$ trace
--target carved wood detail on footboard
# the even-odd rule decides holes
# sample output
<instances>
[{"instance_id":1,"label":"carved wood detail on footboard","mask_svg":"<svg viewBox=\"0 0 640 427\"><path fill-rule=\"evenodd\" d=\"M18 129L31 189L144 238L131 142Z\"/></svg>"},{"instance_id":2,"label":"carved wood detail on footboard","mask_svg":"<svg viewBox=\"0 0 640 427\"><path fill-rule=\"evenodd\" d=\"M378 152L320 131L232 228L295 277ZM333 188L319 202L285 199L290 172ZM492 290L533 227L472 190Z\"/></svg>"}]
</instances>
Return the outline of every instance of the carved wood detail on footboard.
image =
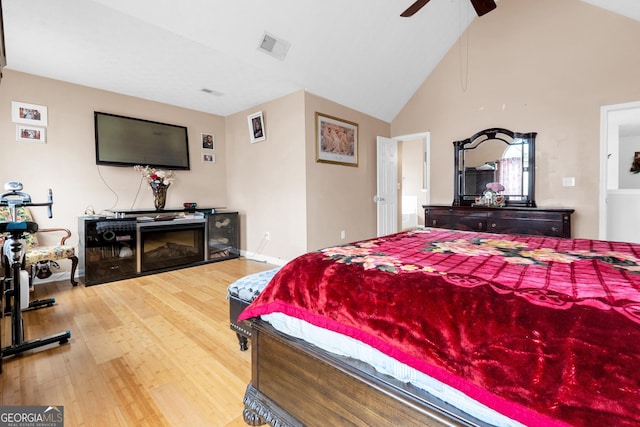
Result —
<instances>
[{"instance_id":1,"label":"carved wood detail on footboard","mask_svg":"<svg viewBox=\"0 0 640 427\"><path fill-rule=\"evenodd\" d=\"M276 404L250 384L247 387L243 402L245 406L243 413L244 420L248 425L257 426L268 424L274 427L297 427L303 425L290 415L284 411Z\"/></svg>"},{"instance_id":2,"label":"carved wood detail on footboard","mask_svg":"<svg viewBox=\"0 0 640 427\"><path fill-rule=\"evenodd\" d=\"M470 420L458 410L434 399L421 391L411 388L385 376L378 374L367 365L335 356L311 346L303 341L290 338L276 331L268 324L258 320L253 322L252 341L252 381L247 388L244 400L244 418L247 424L255 426L268 423L273 426L356 425L448 426L484 425L476 420Z\"/></svg>"}]
</instances>

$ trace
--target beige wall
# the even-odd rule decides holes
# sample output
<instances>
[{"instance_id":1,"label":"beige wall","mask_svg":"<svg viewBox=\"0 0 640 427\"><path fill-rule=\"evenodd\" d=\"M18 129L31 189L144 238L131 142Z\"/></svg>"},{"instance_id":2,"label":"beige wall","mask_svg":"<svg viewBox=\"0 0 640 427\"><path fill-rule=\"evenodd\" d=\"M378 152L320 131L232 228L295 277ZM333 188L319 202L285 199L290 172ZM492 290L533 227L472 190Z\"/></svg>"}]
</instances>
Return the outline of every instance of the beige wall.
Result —
<instances>
[{"instance_id":1,"label":"beige wall","mask_svg":"<svg viewBox=\"0 0 640 427\"><path fill-rule=\"evenodd\" d=\"M301 91L293 94L227 117L226 122L228 161L228 183L229 205L241 210L242 219L241 246L257 259L266 259L272 262L285 261L308 251L331 245L371 237L376 231L376 213L373 198L375 194L375 139L377 135L389 136L389 124L309 93ZM357 168L316 162L315 139L315 112L320 112L359 124L359 164ZM262 110L265 120L266 140L252 145L249 140L247 115ZM264 241L264 232L270 232L270 241ZM341 230L345 230L345 239L341 240Z\"/></svg>"},{"instance_id":2,"label":"beige wall","mask_svg":"<svg viewBox=\"0 0 640 427\"><path fill-rule=\"evenodd\" d=\"M141 181L141 176L131 168L95 166L93 111L100 111L188 126L191 171L176 171L176 179L168 191L167 207L180 207L184 201L195 201L202 206L227 206L225 122L223 117L157 103L8 70L4 70L4 77L0 85L0 140L3 144L0 159L0 186L9 180L21 181L24 185L24 191L32 195L33 201L44 201L49 187L54 193L53 219L48 219L44 209L33 208L33 213L41 227L66 227L73 231L72 245L77 245L77 220L89 206L98 214L109 208L153 208L152 194L147 184ZM11 101L17 101L46 106L48 110L48 123L45 144L16 141L16 125L11 120ZM216 164L202 163L201 158L200 132L213 132L215 139Z\"/></svg>"},{"instance_id":3,"label":"beige wall","mask_svg":"<svg viewBox=\"0 0 640 427\"><path fill-rule=\"evenodd\" d=\"M282 260L288 260L306 251L306 230L305 147L304 92L298 92L226 118L226 132L228 144L228 183L229 205L241 212L241 248L255 254L255 258L263 259L260 255ZM250 143L247 115L262 110L265 124L266 140L255 143ZM266 231L272 236L269 241L263 240Z\"/></svg>"},{"instance_id":4,"label":"beige wall","mask_svg":"<svg viewBox=\"0 0 640 427\"><path fill-rule=\"evenodd\" d=\"M376 136L389 136L390 124L317 96L307 93L305 106L306 136L307 222L308 250L313 250L332 245L350 242L375 236L376 232L376 205L373 201L376 191ZM316 162L315 113L317 112L340 118L358 124L358 167L321 163ZM344 229L346 238L341 240L341 233Z\"/></svg>"},{"instance_id":5,"label":"beige wall","mask_svg":"<svg viewBox=\"0 0 640 427\"><path fill-rule=\"evenodd\" d=\"M639 70L640 66L640 23L575 0L501 0L497 9L473 22L469 30L468 55L468 71L459 60L467 56L460 43L454 46L394 120L391 127L393 135L408 134L428 129L431 133L431 203L451 204L452 198L453 150L452 141L463 139L484 128L501 127L520 132L538 131L536 154L536 199L538 206L558 206L575 208L573 233L575 237L598 238L598 223L600 106L640 100ZM576 187L562 187L562 177L576 177ZM468 75L466 91L461 85ZM463 33L460 42L467 40Z\"/></svg>"},{"instance_id":6,"label":"beige wall","mask_svg":"<svg viewBox=\"0 0 640 427\"><path fill-rule=\"evenodd\" d=\"M189 131L191 171L176 171L177 178L168 193L167 207L180 207L184 201L196 201L199 206L228 207L241 213L241 248L251 254L257 254L271 261L286 261L309 250L372 236L376 230L375 193L375 136L389 136L389 124L327 100L301 91L225 118L17 72L7 70L0 86L0 137L5 145L0 162L0 182L19 180L36 201L45 198L48 187L54 190L54 218L50 220L34 207L34 214L41 227L56 226L70 228L74 235L70 243L77 246L77 218L90 208L97 213L107 213L107 209L153 208L151 191L132 168L95 166L93 114L95 110L187 126ZM358 168L315 163L315 111L359 123L359 164ZM11 100L47 106L49 119L46 144L16 142L15 124L11 122ZM250 144L247 115L262 110L265 119L266 141ZM201 162L200 133L214 133L216 164ZM346 232L345 241L339 237L342 229ZM263 240L266 232L270 233L270 241Z\"/></svg>"}]
</instances>

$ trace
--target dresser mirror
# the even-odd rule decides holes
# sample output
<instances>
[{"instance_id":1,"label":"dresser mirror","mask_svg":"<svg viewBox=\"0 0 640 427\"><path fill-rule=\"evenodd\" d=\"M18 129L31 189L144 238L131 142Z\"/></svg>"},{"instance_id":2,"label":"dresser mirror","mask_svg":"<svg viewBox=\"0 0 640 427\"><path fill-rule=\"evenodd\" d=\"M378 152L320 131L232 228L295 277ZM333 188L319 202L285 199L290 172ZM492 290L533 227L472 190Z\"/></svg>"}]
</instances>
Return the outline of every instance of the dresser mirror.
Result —
<instances>
[{"instance_id":1,"label":"dresser mirror","mask_svg":"<svg viewBox=\"0 0 640 427\"><path fill-rule=\"evenodd\" d=\"M505 188L500 193L504 196L505 206L530 207L536 207L534 195L535 185L535 141L536 133L518 133L500 128L494 128L481 131L464 140L454 142L454 206L472 206L481 198L489 183L498 182Z\"/></svg>"}]
</instances>

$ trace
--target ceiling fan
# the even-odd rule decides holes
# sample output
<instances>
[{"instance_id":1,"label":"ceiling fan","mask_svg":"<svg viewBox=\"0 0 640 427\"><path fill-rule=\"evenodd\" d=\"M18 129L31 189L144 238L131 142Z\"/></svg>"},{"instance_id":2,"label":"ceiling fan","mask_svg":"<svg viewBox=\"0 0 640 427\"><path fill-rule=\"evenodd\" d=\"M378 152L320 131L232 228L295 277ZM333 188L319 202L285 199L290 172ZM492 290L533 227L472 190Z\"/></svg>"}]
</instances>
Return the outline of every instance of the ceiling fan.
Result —
<instances>
[{"instance_id":1,"label":"ceiling fan","mask_svg":"<svg viewBox=\"0 0 640 427\"><path fill-rule=\"evenodd\" d=\"M494 0L470 0L475 9L478 16L482 16L486 14L496 8L496 4ZM399 16L404 17L409 17L413 15L418 12L421 8L427 4L431 0L417 0Z\"/></svg>"}]
</instances>

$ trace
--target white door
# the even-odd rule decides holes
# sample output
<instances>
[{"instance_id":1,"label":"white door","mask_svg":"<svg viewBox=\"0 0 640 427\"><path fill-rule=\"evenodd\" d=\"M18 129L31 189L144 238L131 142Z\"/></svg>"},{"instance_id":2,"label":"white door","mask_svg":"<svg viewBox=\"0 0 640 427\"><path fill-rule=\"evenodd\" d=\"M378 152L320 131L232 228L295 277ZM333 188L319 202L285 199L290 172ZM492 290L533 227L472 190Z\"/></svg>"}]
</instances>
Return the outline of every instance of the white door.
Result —
<instances>
[{"instance_id":1,"label":"white door","mask_svg":"<svg viewBox=\"0 0 640 427\"><path fill-rule=\"evenodd\" d=\"M398 141L394 139L379 136L377 139L377 193L374 200L377 204L377 235L380 236L398 232Z\"/></svg>"}]
</instances>

